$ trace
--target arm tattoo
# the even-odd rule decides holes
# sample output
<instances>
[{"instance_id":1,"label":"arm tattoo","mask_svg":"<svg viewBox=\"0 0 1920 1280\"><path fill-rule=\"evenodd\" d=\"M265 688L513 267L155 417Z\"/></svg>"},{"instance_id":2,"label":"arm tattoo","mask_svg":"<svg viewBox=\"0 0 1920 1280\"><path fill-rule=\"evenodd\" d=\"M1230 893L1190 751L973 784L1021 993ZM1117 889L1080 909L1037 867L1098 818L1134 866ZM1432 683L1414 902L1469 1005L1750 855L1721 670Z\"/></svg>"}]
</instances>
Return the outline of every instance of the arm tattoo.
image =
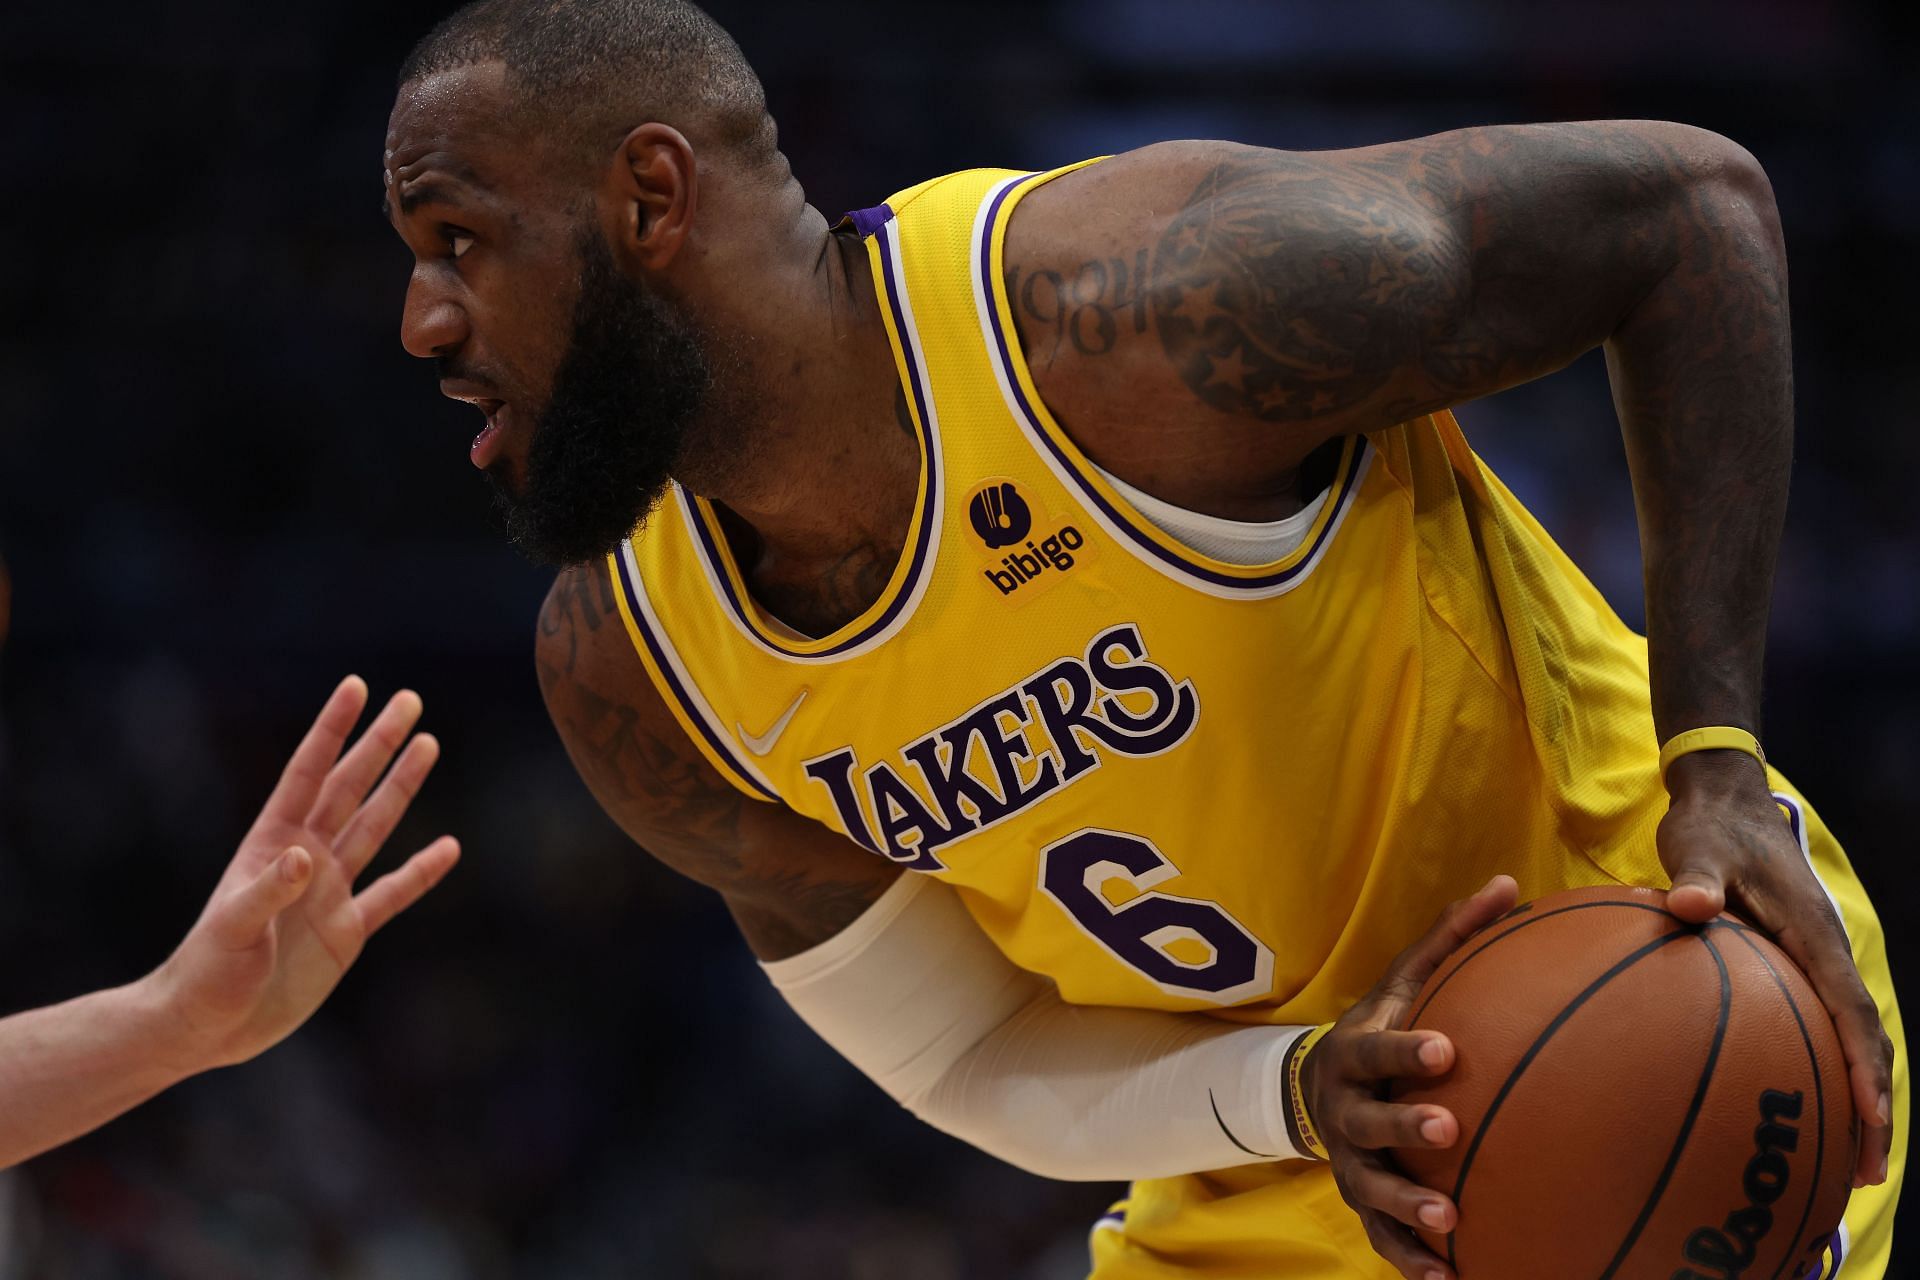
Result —
<instances>
[{"instance_id":1,"label":"arm tattoo","mask_svg":"<svg viewBox=\"0 0 1920 1280\"><path fill-rule=\"evenodd\" d=\"M638 842L674 868L723 894L754 951L765 959L793 954L836 934L865 910L900 873L836 833L781 807L749 800L715 773L660 702L615 613L612 583L604 563L564 571L550 592L537 625L536 666L547 707L571 759L603 809Z\"/></svg>"},{"instance_id":2,"label":"arm tattoo","mask_svg":"<svg viewBox=\"0 0 1920 1280\"><path fill-rule=\"evenodd\" d=\"M1038 358L1049 366L1065 346L1084 356L1102 355L1114 350L1123 332L1142 334L1147 330L1147 250L1139 249L1130 259L1118 256L1089 259L1067 274L1044 268L1023 273L1017 265L1008 267L1005 284L1009 300L1031 324L1022 326L1022 334L1031 331L1050 335L1050 347Z\"/></svg>"},{"instance_id":3,"label":"arm tattoo","mask_svg":"<svg viewBox=\"0 0 1920 1280\"><path fill-rule=\"evenodd\" d=\"M1615 123L1473 130L1335 157L1235 150L1216 163L1165 227L1154 250L1151 301L1159 344L1189 391L1209 407L1245 419L1372 430L1537 377L1604 343L1635 481L1644 547L1655 718L1663 735L1703 722L1756 725L1767 607L1790 467L1792 382L1784 248L1769 186L1754 159L1726 140L1678 125Z\"/></svg>"},{"instance_id":4,"label":"arm tattoo","mask_svg":"<svg viewBox=\"0 0 1920 1280\"><path fill-rule=\"evenodd\" d=\"M594 633L616 611L609 575L570 570L558 576L542 606L537 625L541 642L537 657L537 668L544 691L551 679L574 673L579 654L578 626ZM564 651L564 656L548 653L549 644Z\"/></svg>"},{"instance_id":5,"label":"arm tattoo","mask_svg":"<svg viewBox=\"0 0 1920 1280\"><path fill-rule=\"evenodd\" d=\"M1681 252L1674 194L1695 176L1682 146L1632 124L1472 130L1380 148L1330 156L1238 149L1204 175L1155 245L1150 293L1155 329L1166 356L1196 398L1223 412L1282 425L1353 418L1355 430L1384 426L1542 375L1603 342Z\"/></svg>"},{"instance_id":6,"label":"arm tattoo","mask_svg":"<svg viewBox=\"0 0 1920 1280\"><path fill-rule=\"evenodd\" d=\"M1077 209L1059 202L1036 224L1046 251L1011 258L1005 284L1026 353L1056 413L1122 456L1152 459L1193 487L1233 483L1192 456L1211 427L1246 469L1263 474L1296 465L1307 449L1332 436L1379 430L1549 373L1604 345L1635 481L1645 564L1655 719L1663 733L1702 723L1756 724L1765 622L1790 460L1792 386L1784 250L1770 189L1755 159L1722 137L1679 125L1632 121L1473 129L1349 152L1289 153L1214 143L1175 143L1117 158L1086 173L1098 197ZM1168 183L1189 195L1169 213L1150 207Z\"/></svg>"},{"instance_id":7,"label":"arm tattoo","mask_svg":"<svg viewBox=\"0 0 1920 1280\"><path fill-rule=\"evenodd\" d=\"M1156 331L1165 351L1195 396L1218 410L1274 422L1299 422L1358 406L1379 394L1397 369L1423 358L1420 319L1458 306L1463 280L1461 246L1409 229L1431 220L1411 196L1368 174L1345 181L1294 171L1286 158L1222 163L1206 176L1162 236L1155 250L1152 296Z\"/></svg>"},{"instance_id":8,"label":"arm tattoo","mask_svg":"<svg viewBox=\"0 0 1920 1280\"><path fill-rule=\"evenodd\" d=\"M566 570L557 580L540 614L536 666L545 699L560 735L580 774L615 819L631 830L636 821L650 832L672 833L662 843L699 849L705 866L695 877L711 883L738 870L740 861L729 851L738 843L741 797L719 778L710 778L690 746L653 732L626 691L593 687L581 670L582 649L590 644L629 645L624 629L613 623L612 583L604 565ZM635 659L634 674L646 680Z\"/></svg>"}]
</instances>

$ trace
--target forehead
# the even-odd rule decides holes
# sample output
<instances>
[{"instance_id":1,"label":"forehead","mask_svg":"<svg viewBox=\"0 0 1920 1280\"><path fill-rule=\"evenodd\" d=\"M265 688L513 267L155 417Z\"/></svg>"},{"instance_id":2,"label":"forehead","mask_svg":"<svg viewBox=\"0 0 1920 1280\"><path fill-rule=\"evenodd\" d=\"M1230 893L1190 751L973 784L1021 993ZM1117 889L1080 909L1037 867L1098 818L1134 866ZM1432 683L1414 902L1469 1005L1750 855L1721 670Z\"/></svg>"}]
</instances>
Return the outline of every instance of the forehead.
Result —
<instances>
[{"instance_id":1,"label":"forehead","mask_svg":"<svg viewBox=\"0 0 1920 1280\"><path fill-rule=\"evenodd\" d=\"M388 123L383 158L386 185L391 189L436 173L473 185L502 186L501 179L522 166L507 161L517 142L508 129L509 92L503 63L487 62L435 72L407 83L399 91Z\"/></svg>"}]
</instances>

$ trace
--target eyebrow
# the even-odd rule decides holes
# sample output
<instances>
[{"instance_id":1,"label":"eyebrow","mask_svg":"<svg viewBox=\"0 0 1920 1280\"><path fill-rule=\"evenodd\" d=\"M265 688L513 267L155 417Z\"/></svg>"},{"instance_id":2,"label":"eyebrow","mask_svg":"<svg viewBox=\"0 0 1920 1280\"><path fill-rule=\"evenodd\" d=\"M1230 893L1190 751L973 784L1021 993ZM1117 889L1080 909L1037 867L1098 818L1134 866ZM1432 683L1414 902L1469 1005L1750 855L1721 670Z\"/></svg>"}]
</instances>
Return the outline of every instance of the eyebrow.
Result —
<instances>
[{"instance_id":1,"label":"eyebrow","mask_svg":"<svg viewBox=\"0 0 1920 1280\"><path fill-rule=\"evenodd\" d=\"M442 181L429 177L412 182L412 190L401 195L399 201L400 211L409 216L424 204L441 204L459 208L466 207L454 192ZM389 195L384 193L379 207L383 220L391 221L393 205Z\"/></svg>"}]
</instances>

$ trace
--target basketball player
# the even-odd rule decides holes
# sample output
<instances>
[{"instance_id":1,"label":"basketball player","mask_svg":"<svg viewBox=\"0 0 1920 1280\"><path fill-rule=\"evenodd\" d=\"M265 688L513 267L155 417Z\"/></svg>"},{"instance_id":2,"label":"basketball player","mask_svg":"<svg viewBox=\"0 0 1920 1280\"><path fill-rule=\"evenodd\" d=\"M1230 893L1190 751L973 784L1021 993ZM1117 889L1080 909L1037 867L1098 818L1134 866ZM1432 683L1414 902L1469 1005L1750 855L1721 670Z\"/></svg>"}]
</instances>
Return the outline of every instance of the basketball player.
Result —
<instances>
[{"instance_id":1,"label":"basketball player","mask_svg":"<svg viewBox=\"0 0 1920 1280\"><path fill-rule=\"evenodd\" d=\"M1864 1125L1848 1222L1835 1238L1794 1242L1805 1268L1882 1273L1905 1137L1906 1073L1879 923L1833 836L1757 748L1761 654L1791 449L1791 376L1783 245L1767 182L1751 155L1700 129L1636 122L1479 129L1353 151L1304 154L1183 141L1035 175L984 169L926 181L830 226L788 171L757 79L727 35L683 0L486 0L447 19L406 60L385 146L388 216L414 253L402 341L486 418L470 456L494 484L516 542L561 571L539 622L538 673L559 734L598 801L655 856L719 891L782 994L838 1049L927 1121L1040 1174L1136 1182L1092 1237L1098 1280L1226 1276L1451 1276L1408 1225L1448 1226L1456 1206L1397 1175L1383 1148L1453 1143L1459 1123L1442 1109L1383 1103L1384 1081L1445 1071L1454 1049L1441 1035L1391 1030L1412 989L1460 937L1525 895L1606 882L1673 887L1672 909L1698 922L1731 905L1770 929L1813 977L1839 1024ZM1545 374L1605 345L1642 515L1650 638L1633 635L1467 445L1447 406Z\"/></svg>"},{"instance_id":2,"label":"basketball player","mask_svg":"<svg viewBox=\"0 0 1920 1280\"><path fill-rule=\"evenodd\" d=\"M333 691L227 868L197 922L166 963L134 983L0 1019L0 1169L11 1166L90 1131L190 1075L254 1058L298 1028L331 992L372 934L430 890L458 860L458 843L444 835L356 894L352 887L396 826L438 758L438 742L428 733L409 736L422 711L421 700L409 690L395 695L343 758L341 751L367 703L367 686L350 676ZM0 564L0 641L4 641L9 592L4 566Z\"/></svg>"}]
</instances>

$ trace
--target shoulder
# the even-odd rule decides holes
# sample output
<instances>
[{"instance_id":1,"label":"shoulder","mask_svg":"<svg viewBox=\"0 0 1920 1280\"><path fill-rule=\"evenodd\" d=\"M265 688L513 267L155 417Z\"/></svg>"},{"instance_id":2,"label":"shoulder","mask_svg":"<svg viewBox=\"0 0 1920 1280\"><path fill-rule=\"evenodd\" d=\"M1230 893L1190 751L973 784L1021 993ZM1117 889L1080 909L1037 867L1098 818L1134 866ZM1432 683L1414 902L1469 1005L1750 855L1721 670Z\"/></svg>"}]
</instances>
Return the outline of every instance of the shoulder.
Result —
<instances>
[{"instance_id":1,"label":"shoulder","mask_svg":"<svg viewBox=\"0 0 1920 1280\"><path fill-rule=\"evenodd\" d=\"M1311 397L1313 366L1324 352L1277 350L1289 340L1284 314L1300 304L1298 283L1280 278L1301 235L1271 207L1288 155L1227 142L1183 141L1153 145L1066 172L1030 190L1013 209L1005 234L1003 271L1007 302L1037 392L1064 428L1099 465L1162 498L1205 511L1234 495L1254 495L1288 484L1294 467L1342 426L1291 404Z\"/></svg>"},{"instance_id":2,"label":"shoulder","mask_svg":"<svg viewBox=\"0 0 1920 1280\"><path fill-rule=\"evenodd\" d=\"M1008 231L1010 245L1018 235L1032 239L1125 227L1150 229L1177 215L1204 180L1216 176L1222 166L1249 166L1278 153L1238 143L1210 140L1177 140L1153 144L1076 167L1044 183L1022 201L1020 213Z\"/></svg>"}]
</instances>

